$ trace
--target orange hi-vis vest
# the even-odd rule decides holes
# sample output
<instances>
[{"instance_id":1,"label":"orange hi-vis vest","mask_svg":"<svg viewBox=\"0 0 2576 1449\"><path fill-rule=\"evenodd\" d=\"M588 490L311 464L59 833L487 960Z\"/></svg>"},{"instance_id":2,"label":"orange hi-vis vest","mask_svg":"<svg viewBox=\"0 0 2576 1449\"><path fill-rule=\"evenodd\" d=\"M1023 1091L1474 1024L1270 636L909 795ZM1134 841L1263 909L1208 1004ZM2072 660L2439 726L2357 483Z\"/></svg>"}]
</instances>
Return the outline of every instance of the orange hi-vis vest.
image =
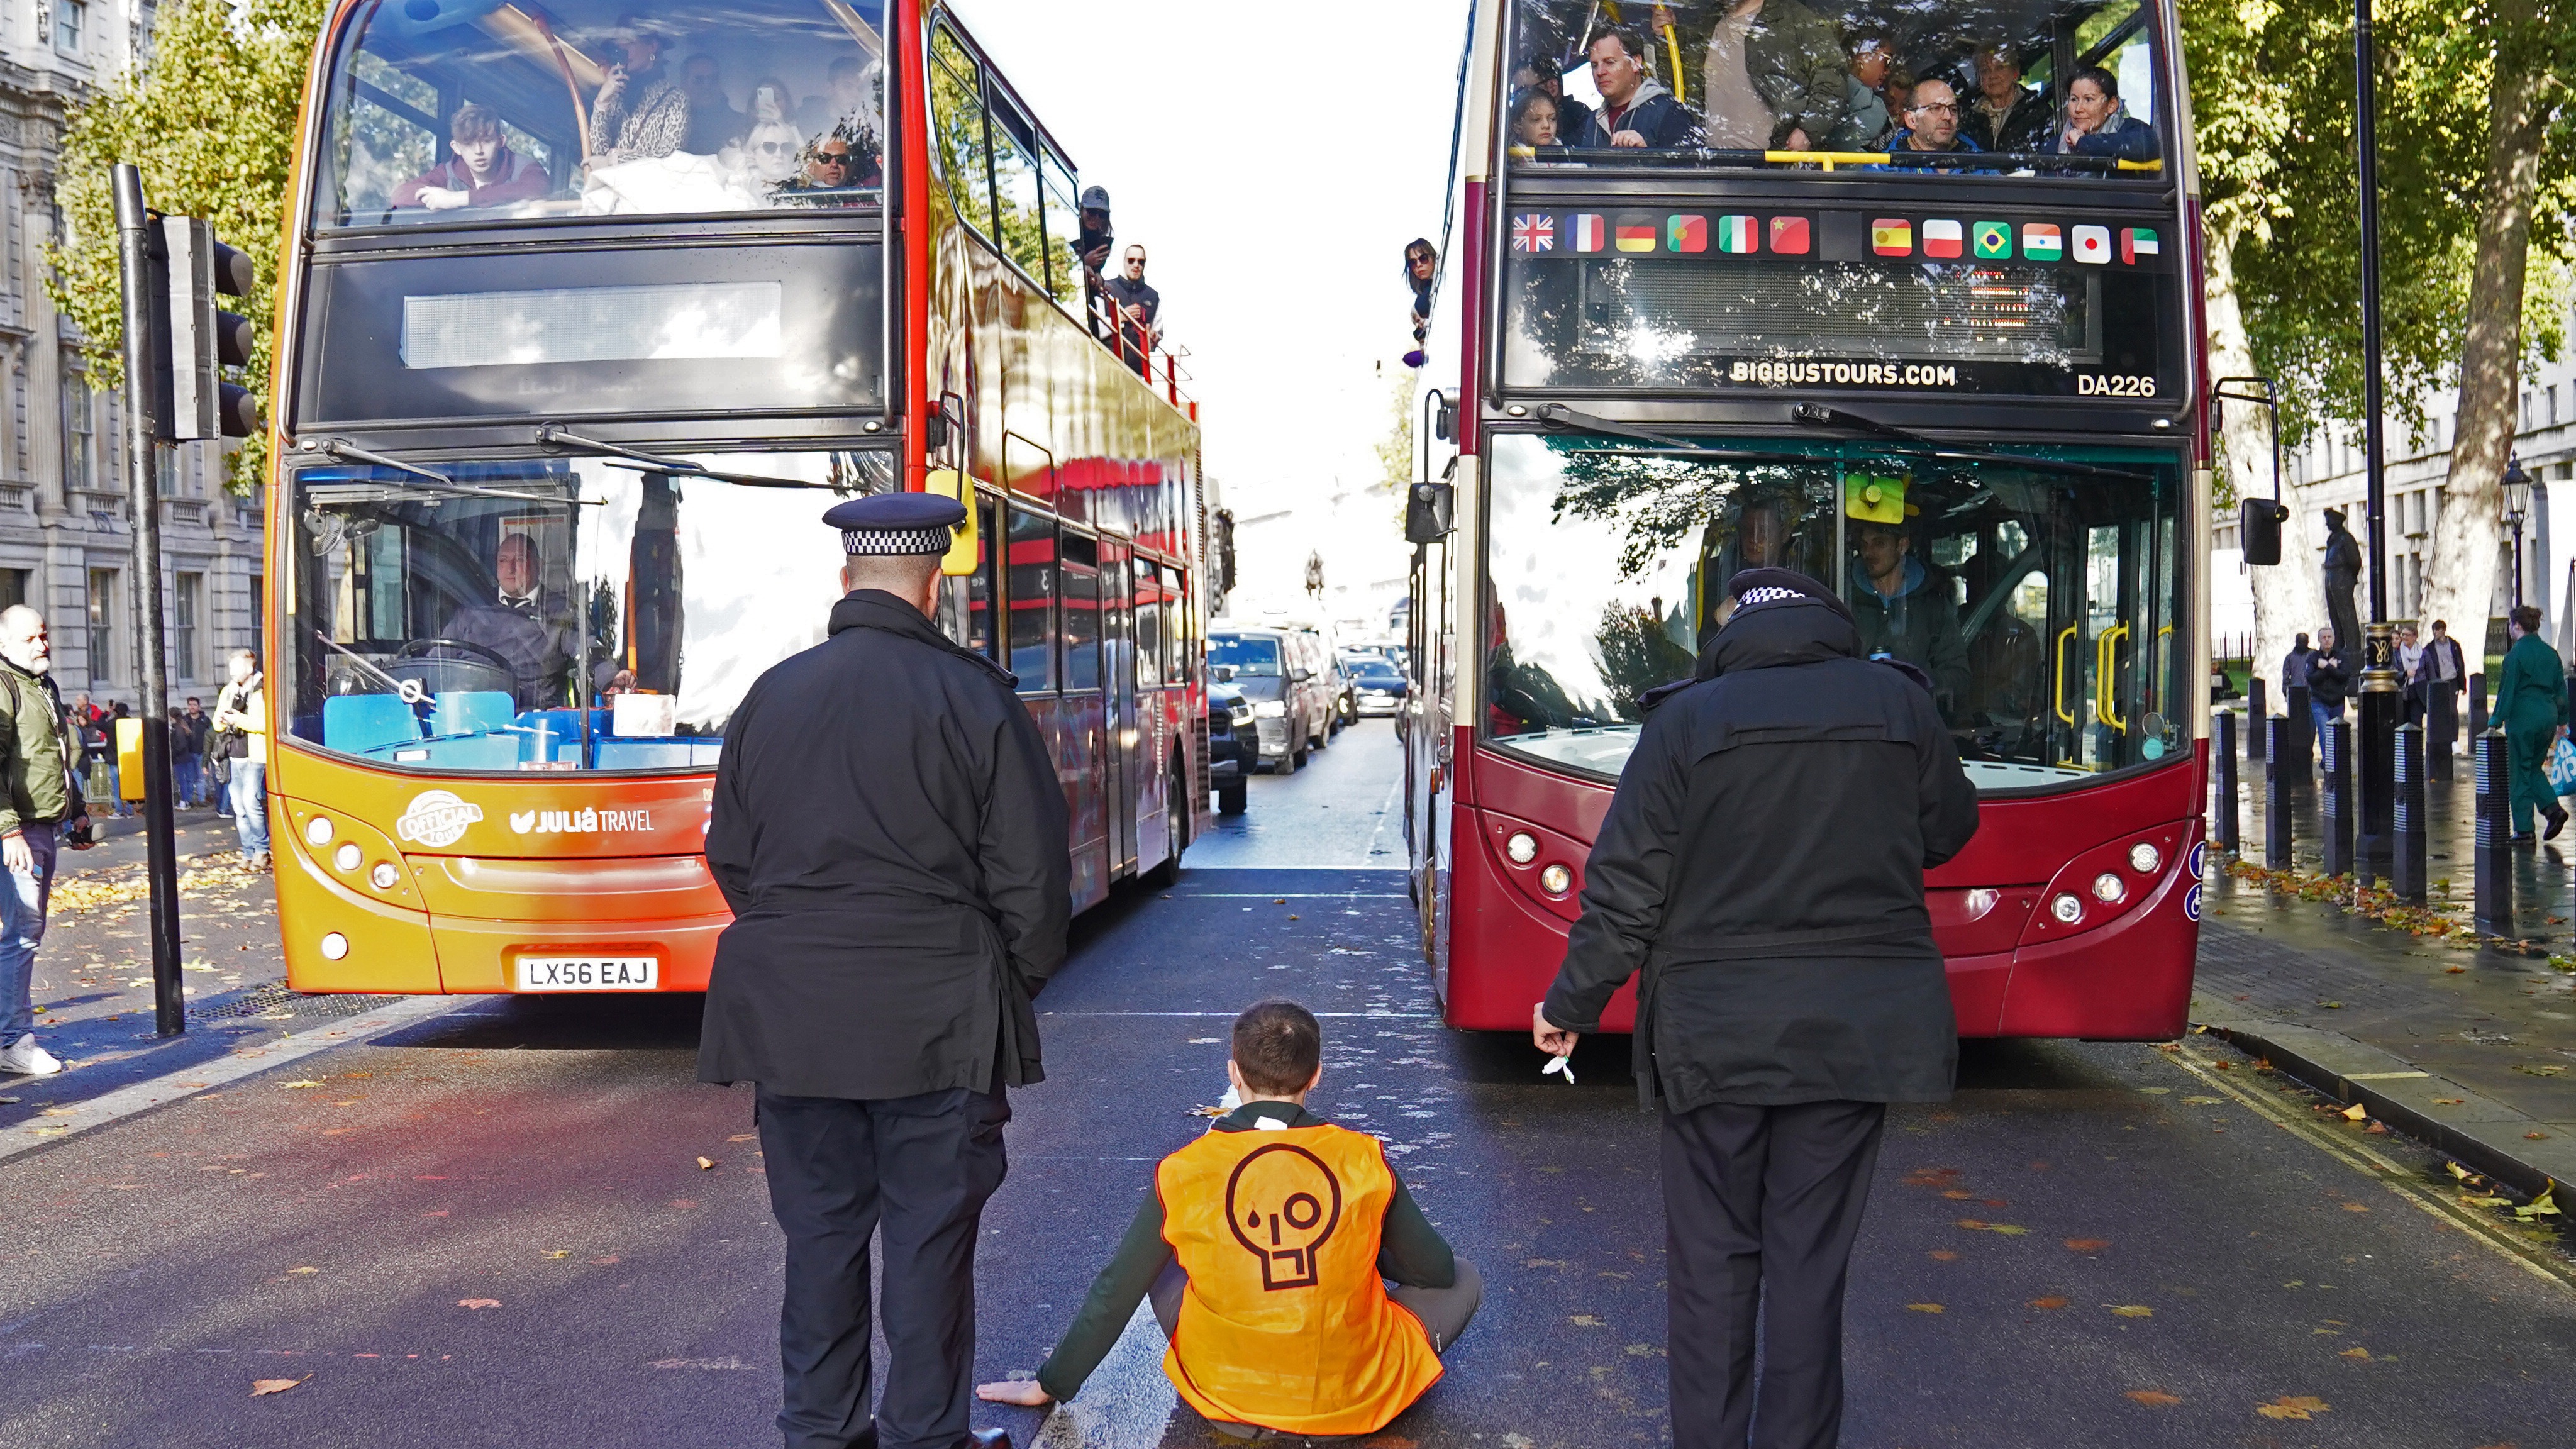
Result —
<instances>
[{"instance_id":1,"label":"orange hi-vis vest","mask_svg":"<svg viewBox=\"0 0 2576 1449\"><path fill-rule=\"evenodd\" d=\"M1294 1129L1210 1132L1162 1161L1155 1180L1165 1216L1164 1235L1189 1278L1164 1366L1179 1395L1204 1416L1288 1432L1323 1435L1374 1433L1416 1400L1444 1371L1420 1320L1389 1298L1377 1268L1384 1217L1396 1185L1377 1139L1327 1124Z\"/></svg>"}]
</instances>

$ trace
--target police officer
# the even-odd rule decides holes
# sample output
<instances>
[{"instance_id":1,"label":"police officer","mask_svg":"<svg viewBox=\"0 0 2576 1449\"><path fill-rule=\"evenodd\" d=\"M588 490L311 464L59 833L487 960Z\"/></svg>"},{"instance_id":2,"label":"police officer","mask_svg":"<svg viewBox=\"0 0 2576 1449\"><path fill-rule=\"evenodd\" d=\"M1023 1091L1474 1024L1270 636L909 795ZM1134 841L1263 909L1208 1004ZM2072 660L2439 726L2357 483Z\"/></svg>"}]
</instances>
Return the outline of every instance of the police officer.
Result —
<instances>
[{"instance_id":1,"label":"police officer","mask_svg":"<svg viewBox=\"0 0 2576 1449\"><path fill-rule=\"evenodd\" d=\"M1533 1023L1540 1050L1569 1055L1626 979L1639 976L1636 1046L1642 1096L1663 1106L1661 1165L1668 1239L1670 1413L1676 1449L1832 1445L1839 1431L1843 1284L1889 1102L1946 1100L1953 1087L1957 1033L1942 960L1929 929L1922 872L1959 852L1977 828L1977 800L1919 669L1865 658L1850 608L1825 585L1788 569L1758 568L1729 580L1734 610L1700 657L1693 680L1654 701L1593 849L1566 958ZM1762 1335L1757 1419L1756 1322Z\"/></svg>"},{"instance_id":2,"label":"police officer","mask_svg":"<svg viewBox=\"0 0 2576 1449\"><path fill-rule=\"evenodd\" d=\"M716 778L705 857L736 918L719 939L705 1009L699 1076L713 1082L751 1081L774 1214L787 1239L781 1339L785 1405L777 1421L789 1449L949 1449L1009 1443L1002 1431L968 1431L974 1344L973 1264L981 1208L1005 1177L1006 1090L1042 1079L1032 998L1063 959L1069 904L1068 810L1047 749L1005 670L949 641L930 623L945 553L965 509L937 495L897 493L844 502L823 516L845 539L844 598L832 609L827 640L765 671L732 717ZM883 1396L871 1421L869 1236L883 1230L883 1329L891 1353Z\"/></svg>"}]
</instances>

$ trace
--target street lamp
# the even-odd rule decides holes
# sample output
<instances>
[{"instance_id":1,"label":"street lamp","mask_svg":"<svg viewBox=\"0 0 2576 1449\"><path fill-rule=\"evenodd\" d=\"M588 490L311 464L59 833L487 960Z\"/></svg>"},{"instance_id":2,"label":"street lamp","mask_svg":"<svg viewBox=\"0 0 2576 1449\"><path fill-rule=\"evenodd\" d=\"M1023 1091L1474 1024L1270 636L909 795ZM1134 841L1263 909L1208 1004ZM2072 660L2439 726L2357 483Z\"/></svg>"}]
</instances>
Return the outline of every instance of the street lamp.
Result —
<instances>
[{"instance_id":1,"label":"street lamp","mask_svg":"<svg viewBox=\"0 0 2576 1449\"><path fill-rule=\"evenodd\" d=\"M2502 478L2506 520L2512 532L2513 544L2512 598L2515 608L2524 604L2524 542L2523 527L2531 506L2531 480L2518 464L2518 457L2509 456L2508 466Z\"/></svg>"}]
</instances>

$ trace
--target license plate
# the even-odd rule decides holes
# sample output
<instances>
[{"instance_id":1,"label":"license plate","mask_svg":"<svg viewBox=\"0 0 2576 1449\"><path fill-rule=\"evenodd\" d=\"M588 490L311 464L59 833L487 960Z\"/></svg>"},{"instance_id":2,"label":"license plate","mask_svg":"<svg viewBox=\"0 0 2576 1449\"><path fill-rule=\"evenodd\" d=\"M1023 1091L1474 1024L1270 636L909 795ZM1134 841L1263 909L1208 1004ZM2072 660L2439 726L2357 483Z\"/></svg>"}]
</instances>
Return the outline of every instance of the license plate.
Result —
<instances>
[{"instance_id":1,"label":"license plate","mask_svg":"<svg viewBox=\"0 0 2576 1449\"><path fill-rule=\"evenodd\" d=\"M517 991L524 992L622 990L654 990L658 984L658 960L651 957L548 957L521 957L517 963Z\"/></svg>"}]
</instances>

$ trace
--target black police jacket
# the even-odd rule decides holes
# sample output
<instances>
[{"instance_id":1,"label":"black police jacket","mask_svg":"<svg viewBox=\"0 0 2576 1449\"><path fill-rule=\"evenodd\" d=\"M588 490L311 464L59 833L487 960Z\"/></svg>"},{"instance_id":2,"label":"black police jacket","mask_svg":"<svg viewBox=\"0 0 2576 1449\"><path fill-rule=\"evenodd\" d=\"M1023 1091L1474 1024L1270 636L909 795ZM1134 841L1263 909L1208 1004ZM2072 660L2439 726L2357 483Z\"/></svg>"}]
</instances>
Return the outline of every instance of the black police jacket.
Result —
<instances>
[{"instance_id":1,"label":"black police jacket","mask_svg":"<svg viewBox=\"0 0 2576 1449\"><path fill-rule=\"evenodd\" d=\"M880 1100L963 1087L979 1092L1043 1079L1032 998L1063 959L1069 910L1068 808L1047 748L1006 671L948 641L914 608L886 593L863 589L833 607L827 640L772 667L754 683L730 722L714 788L705 858L736 919L720 936L704 1011L699 1077L714 1082L749 1080L788 1095Z\"/></svg>"},{"instance_id":2,"label":"black police jacket","mask_svg":"<svg viewBox=\"0 0 2576 1449\"><path fill-rule=\"evenodd\" d=\"M1589 859L1578 921L1543 1012L1559 1028L1592 1032L1616 987L1641 971L1638 1052L1643 1095L1679 1112L1714 1103L1781 1105L1823 1100L1936 1101L1952 1092L1957 1026L1924 901L1923 871L1962 850L1977 828L1977 799L1928 691L1912 670L1860 658L1856 630L1837 600L1775 602L1743 610L1709 642L1693 683L1661 699L1648 716Z\"/></svg>"}]
</instances>

